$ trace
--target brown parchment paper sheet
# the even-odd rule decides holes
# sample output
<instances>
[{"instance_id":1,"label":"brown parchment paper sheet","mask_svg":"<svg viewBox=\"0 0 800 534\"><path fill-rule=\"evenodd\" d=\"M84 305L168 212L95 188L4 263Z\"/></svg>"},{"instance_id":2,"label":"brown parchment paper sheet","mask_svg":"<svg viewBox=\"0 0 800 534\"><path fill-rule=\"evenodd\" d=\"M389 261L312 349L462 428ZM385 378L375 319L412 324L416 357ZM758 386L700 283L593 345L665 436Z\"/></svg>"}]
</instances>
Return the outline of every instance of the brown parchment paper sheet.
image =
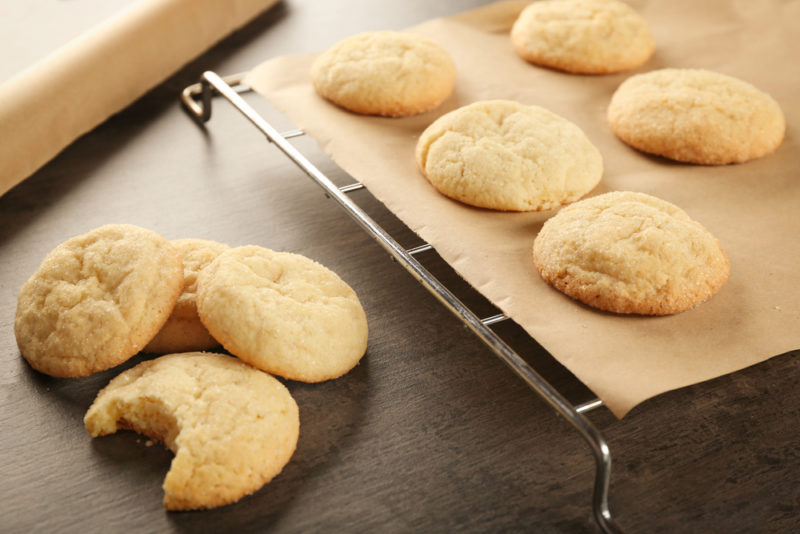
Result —
<instances>
[{"instance_id":1,"label":"brown parchment paper sheet","mask_svg":"<svg viewBox=\"0 0 800 534\"><path fill-rule=\"evenodd\" d=\"M577 76L535 67L514 56L507 33L525 2L503 2L460 15L429 21L409 30L435 39L451 53L459 69L456 93L439 109L420 116L398 119L359 116L343 111L315 96L308 75L313 56L279 57L256 67L245 80L318 141L321 147L421 237L429 242L467 280L520 325L601 398L619 418L637 404L657 394L734 371L800 347L800 159L797 133L800 122L800 72L795 59L800 50L800 2L771 1L751 2L672 0L633 3L634 7L648 20L658 45L654 57L636 71L608 76ZM414 149L419 133L440 114L476 100L503 98L544 106L578 124L604 155L604 178L592 195L616 189L642 191L678 204L719 238L732 263L730 280L715 297L693 310L669 317L622 316L596 311L567 298L542 282L531 261L532 243L543 222L554 213L502 213L468 207L439 195L415 168ZM609 131L605 116L608 101L619 84L631 74L666 67L707 68L745 79L775 97L785 112L788 126L785 140L773 155L741 165L710 167L679 164L642 154L626 146Z\"/></svg>"},{"instance_id":2,"label":"brown parchment paper sheet","mask_svg":"<svg viewBox=\"0 0 800 534\"><path fill-rule=\"evenodd\" d=\"M140 0L98 26L66 44L0 86L0 195L29 176L73 141L134 101L222 38L277 2L277 0Z\"/></svg>"}]
</instances>

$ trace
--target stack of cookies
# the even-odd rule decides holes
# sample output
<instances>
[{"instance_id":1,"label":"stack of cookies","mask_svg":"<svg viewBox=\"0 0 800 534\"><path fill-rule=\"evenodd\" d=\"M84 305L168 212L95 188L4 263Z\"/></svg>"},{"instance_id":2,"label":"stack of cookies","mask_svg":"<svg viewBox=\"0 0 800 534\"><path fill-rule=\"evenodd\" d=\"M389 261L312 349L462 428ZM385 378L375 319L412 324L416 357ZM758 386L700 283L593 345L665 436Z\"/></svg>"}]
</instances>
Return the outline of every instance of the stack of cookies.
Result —
<instances>
[{"instance_id":1,"label":"stack of cookies","mask_svg":"<svg viewBox=\"0 0 800 534\"><path fill-rule=\"evenodd\" d=\"M38 371L57 377L81 377L117 366L142 351L171 354L141 363L117 376L99 394L85 416L85 426L92 437L112 433L121 428L131 429L164 442L176 454L164 484L164 507L173 510L208 508L231 503L260 488L280 472L294 453L299 433L298 407L287 388L274 376L314 383L339 377L354 368L366 351L368 331L365 313L354 291L333 272L306 257L253 246L234 248L208 240L188 239L170 241L151 231L131 225L107 225L70 239L48 254L39 268L20 289L14 331L22 356ZM231 355L203 353L222 344Z\"/></svg>"},{"instance_id":2,"label":"stack of cookies","mask_svg":"<svg viewBox=\"0 0 800 534\"><path fill-rule=\"evenodd\" d=\"M729 260L716 238L677 206L637 191L615 192L583 200L600 182L603 172L603 157L579 126L539 106L504 100L485 100L466 104L439 116L419 135L415 155L418 169L436 191L464 205L484 209L515 212L563 210L548 220L535 239L532 262L545 282L590 307L621 314L662 315L685 312L711 297L728 280ZM782 143L786 123L780 107L770 96L742 80L706 70L672 68L632 76L619 87L611 99L607 114L611 131L624 142L641 151L683 162L707 165L740 163L769 154ZM311 67L311 82L320 96L353 113L398 117L427 112L448 99L454 87L455 71L446 51L426 38L394 32L375 32L347 38L319 56ZM656 47L646 20L627 4L617 0L543 0L529 4L520 13L510 30L511 49L529 64L572 74L597 75L622 72L645 65Z\"/></svg>"}]
</instances>

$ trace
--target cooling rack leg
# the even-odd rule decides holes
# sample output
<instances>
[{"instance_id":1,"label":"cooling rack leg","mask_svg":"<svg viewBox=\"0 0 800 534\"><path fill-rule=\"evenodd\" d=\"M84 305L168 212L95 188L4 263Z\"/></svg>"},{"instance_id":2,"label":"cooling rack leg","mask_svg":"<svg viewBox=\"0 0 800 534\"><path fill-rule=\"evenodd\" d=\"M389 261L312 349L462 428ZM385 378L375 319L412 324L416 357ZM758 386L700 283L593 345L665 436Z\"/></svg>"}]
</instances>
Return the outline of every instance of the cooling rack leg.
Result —
<instances>
[{"instance_id":1,"label":"cooling rack leg","mask_svg":"<svg viewBox=\"0 0 800 534\"><path fill-rule=\"evenodd\" d=\"M209 80L204 75L198 83L189 86L184 89L181 94L181 101L185 109L194 120L200 124L203 124L211 119L212 102L212 98L216 89ZM240 73L219 78L224 82L225 86L232 90L232 86L239 86L241 91L246 91L250 88L240 84L245 74Z\"/></svg>"},{"instance_id":2,"label":"cooling rack leg","mask_svg":"<svg viewBox=\"0 0 800 534\"><path fill-rule=\"evenodd\" d=\"M489 348L559 414L567 420L581 435L589 445L593 453L596 467L592 506L596 522L603 531L609 533L621 533L623 529L613 520L608 503L611 467L611 457L609 447L601 434L591 422L580 413L554 388L443 285L374 221L353 202L304 156L250 106L239 95L224 79L212 72L205 72L200 83L185 89L181 97L187 110L200 124L210 119L210 102L214 90L227 100L288 157L325 191L328 196L336 201L343 209L401 265L452 312L458 316ZM241 74L226 79L238 83L241 79ZM194 100L199 94L202 105Z\"/></svg>"},{"instance_id":3,"label":"cooling rack leg","mask_svg":"<svg viewBox=\"0 0 800 534\"><path fill-rule=\"evenodd\" d=\"M194 120L200 124L207 122L211 116L211 86L204 78L202 81L185 88L181 94L181 101L186 111ZM194 98L199 95L200 97L200 103Z\"/></svg>"}]
</instances>

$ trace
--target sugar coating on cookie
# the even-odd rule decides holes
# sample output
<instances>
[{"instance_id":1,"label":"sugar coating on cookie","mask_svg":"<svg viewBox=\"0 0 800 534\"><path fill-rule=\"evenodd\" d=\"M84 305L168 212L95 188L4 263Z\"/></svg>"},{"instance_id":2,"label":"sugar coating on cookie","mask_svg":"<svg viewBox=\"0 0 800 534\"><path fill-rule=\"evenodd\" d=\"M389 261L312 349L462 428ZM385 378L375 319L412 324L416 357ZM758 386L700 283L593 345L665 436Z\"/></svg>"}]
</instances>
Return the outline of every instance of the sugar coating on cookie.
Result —
<instances>
[{"instance_id":1,"label":"sugar coating on cookie","mask_svg":"<svg viewBox=\"0 0 800 534\"><path fill-rule=\"evenodd\" d=\"M428 111L438 106L453 92L456 78L456 68L449 54L432 40L414 34L392 31L377 31L358 34L342 40L320 55L312 64L311 79L315 90L323 97L344 108L357 113L393 117L410 116Z\"/></svg>"},{"instance_id":2,"label":"sugar coating on cookie","mask_svg":"<svg viewBox=\"0 0 800 534\"><path fill-rule=\"evenodd\" d=\"M289 391L277 379L227 355L204 353L170 354L143 362L114 378L97 396L84 418L85 428L94 437L111 434L120 429L133 430L163 442L175 455L164 481L164 506L171 511L211 508L231 503L259 489L277 475L289 461L295 449L299 433L299 410Z\"/></svg>"},{"instance_id":3,"label":"sugar coating on cookie","mask_svg":"<svg viewBox=\"0 0 800 534\"><path fill-rule=\"evenodd\" d=\"M577 125L543 108L505 100L493 100L473 103L445 114L431 124L421 135L416 146L416 161L423 174L438 191L449 197L474 206L499 210L518 211L532 211L552 209L576 200L590 191L601 179L603 167L602 156Z\"/></svg>"},{"instance_id":4,"label":"sugar coating on cookie","mask_svg":"<svg viewBox=\"0 0 800 534\"><path fill-rule=\"evenodd\" d=\"M779 105L772 97L748 83L733 77L703 69L662 69L631 77L621 84L612 97L608 110L608 121L613 132L626 143L642 151L683 162L713 165L745 162L765 155L775 150L783 140L785 129L785 118Z\"/></svg>"},{"instance_id":5,"label":"sugar coating on cookie","mask_svg":"<svg viewBox=\"0 0 800 534\"><path fill-rule=\"evenodd\" d=\"M706 229L675 205L647 194L626 191L608 193L580 201L561 210L545 223L534 241L533 252L534 263L545 281L567 295L595 308L625 314L668 315L691 309L709 298L722 287L729 275L729 261L716 238Z\"/></svg>"},{"instance_id":6,"label":"sugar coating on cookie","mask_svg":"<svg viewBox=\"0 0 800 534\"><path fill-rule=\"evenodd\" d=\"M511 40L517 54L531 63L573 73L592 74L603 74L625 71L641 65L652 55L655 45L647 23L641 16L625 3L615 0L545 0L530 4L522 11L512 27Z\"/></svg>"},{"instance_id":7,"label":"sugar coating on cookie","mask_svg":"<svg viewBox=\"0 0 800 534\"><path fill-rule=\"evenodd\" d=\"M231 247L225 244L203 239L179 239L171 241L182 257L184 272L184 283L183 290L173 310L166 323L144 349L145 352L158 353L186 352L208 350L219 346L219 342L214 339L199 319L196 303L196 286L198 273L208 265L220 254Z\"/></svg>"},{"instance_id":8,"label":"sugar coating on cookie","mask_svg":"<svg viewBox=\"0 0 800 534\"><path fill-rule=\"evenodd\" d=\"M335 378L345 374L357 364L366 351L368 332L366 316L355 292L331 270L301 255L274 251L256 246L246 246L232 249L222 254L201 272L198 281L197 301L200 318L213 336L232 354L262 370L289 379L307 382L317 382Z\"/></svg>"},{"instance_id":9,"label":"sugar coating on cookie","mask_svg":"<svg viewBox=\"0 0 800 534\"><path fill-rule=\"evenodd\" d=\"M156 233L133 225L107 225L67 240L49 253L37 270L22 287L19 294L15 320L16 341L23 356L37 371L60 377L81 377L116 366L138 353L159 330L170 315L183 286L183 269L179 253L169 241Z\"/></svg>"}]
</instances>

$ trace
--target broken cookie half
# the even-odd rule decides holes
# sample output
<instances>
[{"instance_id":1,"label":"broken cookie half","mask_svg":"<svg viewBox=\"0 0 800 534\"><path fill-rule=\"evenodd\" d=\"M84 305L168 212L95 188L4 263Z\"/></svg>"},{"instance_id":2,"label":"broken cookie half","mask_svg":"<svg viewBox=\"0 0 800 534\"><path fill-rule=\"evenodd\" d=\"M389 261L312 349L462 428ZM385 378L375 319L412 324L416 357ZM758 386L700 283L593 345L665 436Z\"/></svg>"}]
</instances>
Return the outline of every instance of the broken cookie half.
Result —
<instances>
[{"instance_id":1,"label":"broken cookie half","mask_svg":"<svg viewBox=\"0 0 800 534\"><path fill-rule=\"evenodd\" d=\"M299 434L299 415L296 403L284 385L273 377L229 356L206 353L184 353L168 355L141 363L117 376L100 392L84 418L86 429L94 437L110 434L120 429L130 429L163 442L175 455L164 482L164 506L169 510L186 510L216 507L231 503L259 489L277 475L289 461L295 449Z\"/></svg>"}]
</instances>

